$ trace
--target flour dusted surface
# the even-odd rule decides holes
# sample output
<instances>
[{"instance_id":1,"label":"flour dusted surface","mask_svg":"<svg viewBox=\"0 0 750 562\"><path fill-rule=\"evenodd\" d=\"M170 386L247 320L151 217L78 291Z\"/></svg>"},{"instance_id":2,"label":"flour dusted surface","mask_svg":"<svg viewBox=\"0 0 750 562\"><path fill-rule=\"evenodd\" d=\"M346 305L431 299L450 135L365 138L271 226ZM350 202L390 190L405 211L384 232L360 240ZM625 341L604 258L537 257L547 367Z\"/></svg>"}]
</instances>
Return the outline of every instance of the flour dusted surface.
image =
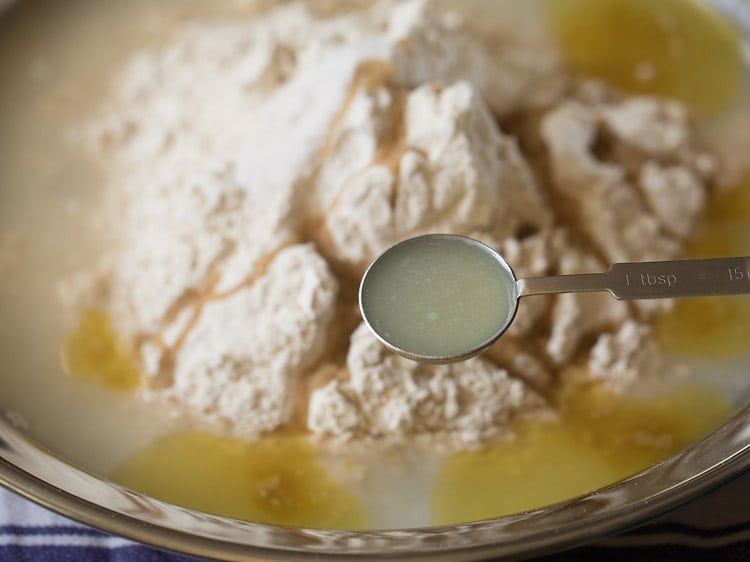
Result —
<instances>
[{"instance_id":1,"label":"flour dusted surface","mask_svg":"<svg viewBox=\"0 0 750 562\"><path fill-rule=\"evenodd\" d=\"M305 3L282 4L253 20L189 22L162 47L137 53L126 67L106 115L90 127L90 139L107 159L112 228L119 243L96 272L102 302L123 335L132 341L149 383L146 395L166 399L222 432L250 438L292 423L301 423L318 436L342 439L407 439L428 435L465 447L508 434L519 416L551 414L548 398L562 368L575 357L588 358L592 377L619 389L637 383L639 371L649 368L634 359L632 342L650 341L646 321L658 305L631 307L601 294L528 298L509 332L483 357L452 366L421 366L388 352L354 319L356 285L365 266L388 246L419 233L446 232L473 236L502 250L519 276L602 271L610 261L675 258L700 218L716 164L697 144L687 111L678 103L642 96L629 98L598 83L583 83L566 75L558 53L543 41L503 27L482 34L458 12L439 12L432 3L381 1L345 13L313 14ZM512 115L531 128L519 137L497 124Z\"/></svg>"}]
</instances>

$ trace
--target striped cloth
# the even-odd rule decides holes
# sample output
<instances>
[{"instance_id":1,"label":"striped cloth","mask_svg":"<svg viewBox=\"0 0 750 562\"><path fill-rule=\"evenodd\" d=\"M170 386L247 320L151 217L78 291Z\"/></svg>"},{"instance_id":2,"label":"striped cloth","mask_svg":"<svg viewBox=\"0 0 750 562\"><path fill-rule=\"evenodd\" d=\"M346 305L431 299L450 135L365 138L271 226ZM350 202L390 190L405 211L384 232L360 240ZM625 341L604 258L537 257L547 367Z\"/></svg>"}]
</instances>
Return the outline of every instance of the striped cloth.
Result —
<instances>
[{"instance_id":1,"label":"striped cloth","mask_svg":"<svg viewBox=\"0 0 750 562\"><path fill-rule=\"evenodd\" d=\"M51 512L0 487L0 562L195 562L195 558L164 552L118 537L113 536L77 523Z\"/></svg>"},{"instance_id":2,"label":"striped cloth","mask_svg":"<svg viewBox=\"0 0 750 562\"><path fill-rule=\"evenodd\" d=\"M626 534L613 537L596 544L537 559L541 562L579 562L591 560L613 562L750 562L750 477L749 473L717 491L663 517ZM195 558L164 552L95 530L71 521L38 506L0 487L0 562L196 562Z\"/></svg>"}]
</instances>

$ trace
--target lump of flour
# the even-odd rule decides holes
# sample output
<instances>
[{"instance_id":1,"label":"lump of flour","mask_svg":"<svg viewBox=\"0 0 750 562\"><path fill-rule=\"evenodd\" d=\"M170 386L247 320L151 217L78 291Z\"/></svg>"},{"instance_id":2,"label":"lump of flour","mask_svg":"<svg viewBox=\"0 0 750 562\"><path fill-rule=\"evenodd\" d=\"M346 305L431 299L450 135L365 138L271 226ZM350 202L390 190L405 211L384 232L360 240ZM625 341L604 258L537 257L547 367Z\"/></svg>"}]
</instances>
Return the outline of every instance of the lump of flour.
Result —
<instances>
[{"instance_id":1,"label":"lump of flour","mask_svg":"<svg viewBox=\"0 0 750 562\"><path fill-rule=\"evenodd\" d=\"M607 292L586 295L567 293L556 296L551 311L551 331L544 350L555 365L562 365L572 359L579 348L582 338L600 333L604 330L617 326L629 317L628 305L623 301L614 300ZM559 274L593 273L606 270L608 268L591 254L569 245L565 251L560 251Z\"/></svg>"},{"instance_id":2,"label":"lump of flour","mask_svg":"<svg viewBox=\"0 0 750 562\"><path fill-rule=\"evenodd\" d=\"M654 308L632 308L603 294L529 297L507 335L483 357L450 366L423 366L391 354L351 318L359 275L371 260L396 241L423 233L446 232L472 236L502 250L520 277L605 270L610 261L675 258L699 220L714 173L713 159L698 148L688 114L680 104L645 96L626 97L599 83L580 83L566 75L556 50L521 29L484 24L469 13L439 11L431 2L383 0L346 11L312 12L305 2L281 3L252 20L188 22L162 46L138 53L128 63L105 115L88 131L108 167L109 213L116 244L92 277L102 301L122 335L131 341L150 383L146 395L164 398L225 433L251 438L286 425L306 410L306 428L322 437L403 439L433 435L462 447L509 433L514 418L553 412L544 396L553 393L561 369L576 357L588 360L592 377L622 389L643 368L633 352L650 339L644 319ZM332 370L341 375L319 387L316 375ZM529 135L511 134L515 122L530 123Z\"/></svg>"},{"instance_id":3,"label":"lump of flour","mask_svg":"<svg viewBox=\"0 0 750 562\"><path fill-rule=\"evenodd\" d=\"M324 261L310 245L295 245L282 250L273 258L266 272L247 286L213 298L201 307L179 346L173 353L173 382L167 394L192 410L200 412L210 420L220 422L227 431L236 435L250 436L273 429L289 421L292 414L295 384L302 373L318 358L334 315L337 284Z\"/></svg>"},{"instance_id":4,"label":"lump of flour","mask_svg":"<svg viewBox=\"0 0 750 562\"><path fill-rule=\"evenodd\" d=\"M374 437L399 438L429 435L448 437L462 445L474 445L486 439L507 433L512 421L520 415L550 411L545 401L518 379L510 378L504 370L481 358L448 365L425 365L408 360L386 349L362 323L352 336L346 363L350 378L345 381L334 380L312 393L307 424L314 433L344 438L359 437Z\"/></svg>"},{"instance_id":5,"label":"lump of flour","mask_svg":"<svg viewBox=\"0 0 750 562\"><path fill-rule=\"evenodd\" d=\"M584 236L591 251L607 263L674 259L681 254L687 236L694 232L706 202L708 190L714 174L714 159L699 148L686 111L679 103L647 96L639 96L623 99L600 84L587 84L581 89L599 92L594 100L565 99L545 114L540 125L540 134L548 155L551 189L571 210L569 219ZM645 316L670 308L672 302L667 300L637 301L635 306ZM582 300L581 294L559 297L572 302Z\"/></svg>"},{"instance_id":6,"label":"lump of flour","mask_svg":"<svg viewBox=\"0 0 750 562\"><path fill-rule=\"evenodd\" d=\"M321 248L359 273L377 256L397 241L427 232L443 232L466 235L479 231L497 231L501 239L511 236L523 220L540 226L549 220L549 213L513 141L501 133L488 109L468 81L445 87L431 81L410 91L385 84L355 93L346 112L339 119L331 137L331 150L320 167L312 203L323 215L323 232L319 236Z\"/></svg>"},{"instance_id":7,"label":"lump of flour","mask_svg":"<svg viewBox=\"0 0 750 562\"><path fill-rule=\"evenodd\" d=\"M627 320L615 330L602 333L591 350L588 363L589 375L593 380L598 381L617 392L630 392L647 378L665 377L667 372L680 373L680 367L670 364L658 350L651 328L646 324L632 320Z\"/></svg>"},{"instance_id":8,"label":"lump of flour","mask_svg":"<svg viewBox=\"0 0 750 562\"><path fill-rule=\"evenodd\" d=\"M694 230L697 219L705 205L707 184L712 172L712 158L697 148L684 108L678 103L645 96L591 104L567 99L546 114L541 124L541 135L548 151L553 189L575 205L577 224L583 229L593 247L610 262L675 258L680 253L685 236ZM678 212L683 226L670 225ZM672 207L679 196L680 207Z\"/></svg>"},{"instance_id":9,"label":"lump of flour","mask_svg":"<svg viewBox=\"0 0 750 562\"><path fill-rule=\"evenodd\" d=\"M411 5L420 16L399 41L392 57L395 79L399 84L416 87L427 82L451 83L462 80L469 81L495 115L501 117L523 108L540 107L556 101L563 93L568 82L559 53L539 34L525 33L524 16L517 7L506 2L503 9L507 15L506 22L496 18L488 28L477 34L476 27L488 27L477 21L469 5L464 13L444 13L416 3ZM518 27L514 29L510 22L514 22Z\"/></svg>"}]
</instances>

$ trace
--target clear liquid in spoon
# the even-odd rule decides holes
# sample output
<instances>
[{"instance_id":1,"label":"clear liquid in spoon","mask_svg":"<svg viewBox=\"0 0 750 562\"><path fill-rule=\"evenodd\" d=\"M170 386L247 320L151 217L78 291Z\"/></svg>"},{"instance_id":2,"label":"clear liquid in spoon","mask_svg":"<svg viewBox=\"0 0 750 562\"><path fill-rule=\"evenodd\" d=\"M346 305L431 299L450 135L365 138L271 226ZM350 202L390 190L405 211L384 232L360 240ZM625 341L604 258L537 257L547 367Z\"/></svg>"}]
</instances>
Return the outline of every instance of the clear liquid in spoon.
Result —
<instances>
[{"instance_id":1,"label":"clear liquid in spoon","mask_svg":"<svg viewBox=\"0 0 750 562\"><path fill-rule=\"evenodd\" d=\"M407 240L389 249L370 266L360 286L360 303L365 320L378 338L389 347L410 358L430 362L443 362L464 359L476 354L499 337L514 316L517 304L516 283L512 272L503 259L493 250L477 241L466 237L447 235L428 235Z\"/></svg>"}]
</instances>

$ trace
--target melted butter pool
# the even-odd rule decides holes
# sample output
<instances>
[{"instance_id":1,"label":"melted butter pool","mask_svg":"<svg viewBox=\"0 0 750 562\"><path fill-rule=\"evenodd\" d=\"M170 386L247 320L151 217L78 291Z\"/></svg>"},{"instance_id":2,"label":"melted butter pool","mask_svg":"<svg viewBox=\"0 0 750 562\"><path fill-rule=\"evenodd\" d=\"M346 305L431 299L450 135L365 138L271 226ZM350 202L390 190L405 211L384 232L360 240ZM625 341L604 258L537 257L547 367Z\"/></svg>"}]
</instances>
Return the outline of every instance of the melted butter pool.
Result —
<instances>
[{"instance_id":1,"label":"melted butter pool","mask_svg":"<svg viewBox=\"0 0 750 562\"><path fill-rule=\"evenodd\" d=\"M79 319L77 326L66 335L61 346L61 362L63 370L68 374L85 381L94 382L102 386L115 390L132 390L142 385L142 378L133 352L117 334L106 312L94 308L83 311Z\"/></svg>"},{"instance_id":2,"label":"melted butter pool","mask_svg":"<svg viewBox=\"0 0 750 562\"><path fill-rule=\"evenodd\" d=\"M656 330L661 347L669 352L692 357L718 359L736 358L748 353L748 333L750 329L750 297L746 296L716 297L682 299L677 301L674 309L657 321ZM750 175L735 189L717 195L709 205L703 227L688 247L688 256L698 258L750 255Z\"/></svg>"},{"instance_id":3,"label":"melted butter pool","mask_svg":"<svg viewBox=\"0 0 750 562\"><path fill-rule=\"evenodd\" d=\"M698 385L681 387L654 399L623 398L596 388L572 384L560 396L560 418L555 420L526 420L516 425L516 439L499 442L477 451L461 452L447 460L437 480L431 506L434 525L450 524L491 518L533 509L585 494L629 476L662 460L702 437L728 419L734 407L725 395L711 388ZM700 414L696 416L696 404L700 404Z\"/></svg>"},{"instance_id":4,"label":"melted butter pool","mask_svg":"<svg viewBox=\"0 0 750 562\"><path fill-rule=\"evenodd\" d=\"M317 458L316 450L306 437L299 435L279 435L267 436L256 442L246 442L194 431L173 434L158 440L128 460L110 475L114 481L161 500L208 513L263 523L318 528L357 529L366 527L368 520L363 504L353 493L330 478Z\"/></svg>"},{"instance_id":5,"label":"melted butter pool","mask_svg":"<svg viewBox=\"0 0 750 562\"><path fill-rule=\"evenodd\" d=\"M544 7L551 29L571 67L582 74L597 76L622 89L676 98L701 113L708 114L719 112L735 102L740 94L744 73L739 32L728 22L695 0L545 0Z\"/></svg>"}]
</instances>

